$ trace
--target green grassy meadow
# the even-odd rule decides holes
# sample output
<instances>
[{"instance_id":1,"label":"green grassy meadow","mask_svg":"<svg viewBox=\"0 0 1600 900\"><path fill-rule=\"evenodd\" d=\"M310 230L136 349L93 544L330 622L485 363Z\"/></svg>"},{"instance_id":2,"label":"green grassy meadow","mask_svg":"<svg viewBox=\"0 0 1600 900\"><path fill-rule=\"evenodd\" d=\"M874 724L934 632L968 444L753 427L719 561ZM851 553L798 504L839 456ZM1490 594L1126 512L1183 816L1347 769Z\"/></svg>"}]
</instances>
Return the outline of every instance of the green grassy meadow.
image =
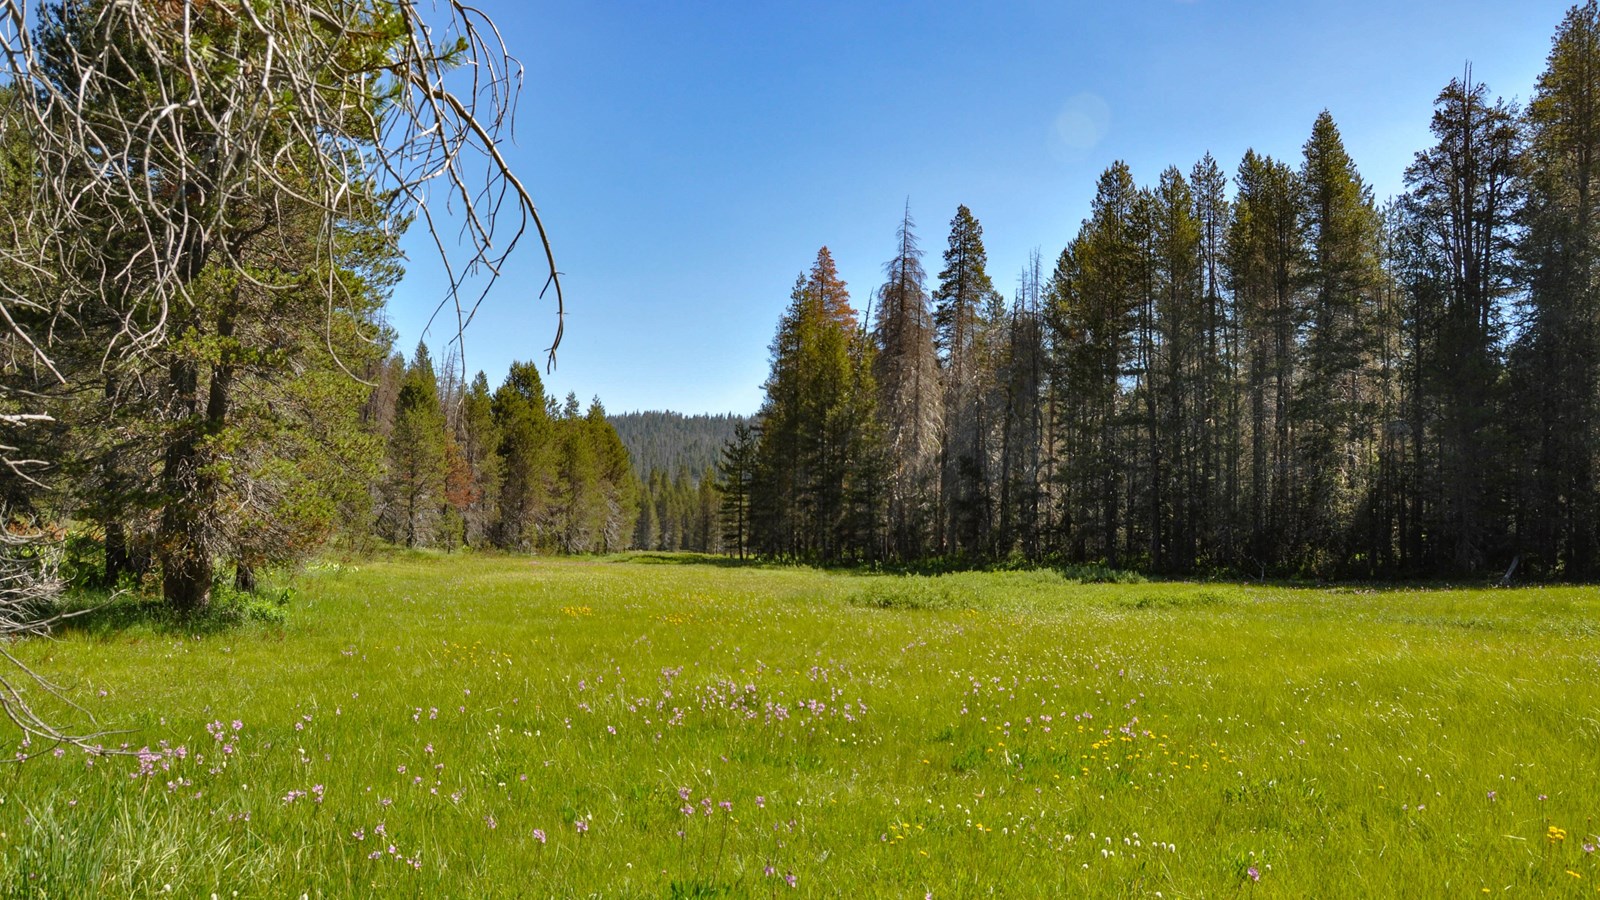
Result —
<instances>
[{"instance_id":1,"label":"green grassy meadow","mask_svg":"<svg viewBox=\"0 0 1600 900\"><path fill-rule=\"evenodd\" d=\"M1588 587L1487 590L1308 589L1193 583L1084 584L1052 571L911 577L718 564L679 556L591 560L422 556L315 567L301 577L288 621L194 636L145 627L76 630L11 649L58 682L135 756L33 746L39 757L0 769L0 886L7 896L430 897L1339 897L1600 896L1600 592Z\"/></svg>"}]
</instances>

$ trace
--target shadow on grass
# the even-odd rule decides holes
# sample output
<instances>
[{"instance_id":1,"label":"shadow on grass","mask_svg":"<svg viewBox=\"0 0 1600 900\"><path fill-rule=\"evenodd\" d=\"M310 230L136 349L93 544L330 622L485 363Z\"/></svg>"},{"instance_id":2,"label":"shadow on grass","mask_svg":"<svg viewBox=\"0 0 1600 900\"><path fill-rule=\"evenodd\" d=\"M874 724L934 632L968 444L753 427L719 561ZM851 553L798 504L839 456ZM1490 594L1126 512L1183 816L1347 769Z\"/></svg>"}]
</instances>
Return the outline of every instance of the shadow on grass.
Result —
<instances>
[{"instance_id":1,"label":"shadow on grass","mask_svg":"<svg viewBox=\"0 0 1600 900\"><path fill-rule=\"evenodd\" d=\"M762 569L795 568L802 564L749 557L742 559L719 555L680 551L638 551L618 554L606 558L607 562L689 566L711 566L734 569L743 568Z\"/></svg>"},{"instance_id":2,"label":"shadow on grass","mask_svg":"<svg viewBox=\"0 0 1600 900\"><path fill-rule=\"evenodd\" d=\"M1103 564L1070 562L1058 559L1029 559L1020 556L1001 560L953 555L906 561L827 561L799 558L734 557L684 551L631 551L604 557L605 562L684 566L710 566L729 569L804 569L863 575L934 576L978 572L1053 572L1067 580L1085 584L1134 584L1175 582L1327 591L1331 593L1362 594L1402 591L1420 592L1570 586L1583 586L1584 582L1524 578L1511 585L1499 585L1499 575L1473 579L1396 575L1366 578L1351 576L1331 578L1268 572L1259 574L1230 570L1195 572L1153 572L1132 568L1117 568Z\"/></svg>"},{"instance_id":3,"label":"shadow on grass","mask_svg":"<svg viewBox=\"0 0 1600 900\"><path fill-rule=\"evenodd\" d=\"M281 628L287 621L291 591L287 589L257 594L220 589L215 591L210 605L204 610L185 612L176 611L158 596L130 591L111 592L72 590L57 604L56 615L62 616L53 629L58 633L74 633L99 638L125 634L174 635L190 636L218 634L250 626Z\"/></svg>"},{"instance_id":4,"label":"shadow on grass","mask_svg":"<svg viewBox=\"0 0 1600 900\"><path fill-rule=\"evenodd\" d=\"M1053 571L1065 579L1085 583L1135 584L1152 580L1137 572L1095 564L1073 564L1017 559L997 561L955 556L935 557L912 561L887 561L869 562L854 560L829 562L796 558L745 558L681 551L633 551L606 557L607 562L687 566L709 566L734 569L806 569L864 575L931 576L970 572Z\"/></svg>"}]
</instances>

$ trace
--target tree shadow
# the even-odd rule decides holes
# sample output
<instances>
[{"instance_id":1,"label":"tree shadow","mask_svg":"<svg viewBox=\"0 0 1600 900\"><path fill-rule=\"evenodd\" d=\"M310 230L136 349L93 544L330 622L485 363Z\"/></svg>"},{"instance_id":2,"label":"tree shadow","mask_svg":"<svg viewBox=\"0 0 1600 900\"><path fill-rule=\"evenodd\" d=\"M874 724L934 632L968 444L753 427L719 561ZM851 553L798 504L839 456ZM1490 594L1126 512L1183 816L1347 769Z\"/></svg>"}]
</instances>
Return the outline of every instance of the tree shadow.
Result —
<instances>
[{"instance_id":1,"label":"tree shadow","mask_svg":"<svg viewBox=\"0 0 1600 900\"><path fill-rule=\"evenodd\" d=\"M709 566L732 569L775 569L800 567L799 563L788 563L751 557L743 559L721 555L707 554L684 551L637 551L619 554L606 560L615 563L634 563L650 565Z\"/></svg>"}]
</instances>

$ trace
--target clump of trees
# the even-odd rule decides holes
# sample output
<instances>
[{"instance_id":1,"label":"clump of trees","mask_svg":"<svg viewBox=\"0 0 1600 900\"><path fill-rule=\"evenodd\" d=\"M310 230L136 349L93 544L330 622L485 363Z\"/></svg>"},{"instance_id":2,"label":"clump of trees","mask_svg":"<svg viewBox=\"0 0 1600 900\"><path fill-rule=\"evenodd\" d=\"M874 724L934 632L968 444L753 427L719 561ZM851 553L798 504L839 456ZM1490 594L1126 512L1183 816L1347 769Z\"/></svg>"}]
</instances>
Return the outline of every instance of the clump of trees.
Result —
<instances>
[{"instance_id":1,"label":"clump of trees","mask_svg":"<svg viewBox=\"0 0 1600 900\"><path fill-rule=\"evenodd\" d=\"M991 283L980 223L964 205L955 212L937 281L928 285L909 212L902 219L872 322L859 322L826 248L796 285L772 346L772 366L753 448L730 442L723 470L730 512L749 515L728 550L815 560L1051 558L1180 573L1229 572L1347 576L1484 574L1518 566L1549 577L1591 578L1600 572L1600 300L1594 275L1600 236L1595 186L1600 169L1600 9L1590 0L1567 13L1528 108L1496 99L1466 71L1436 97L1429 145L1405 171L1405 194L1379 206L1326 111L1318 116L1296 161L1247 152L1230 179L1210 155L1186 171L1172 166L1146 187L1119 161L1100 176L1089 216L1045 276L1036 254L1008 303Z\"/></svg>"},{"instance_id":2,"label":"clump of trees","mask_svg":"<svg viewBox=\"0 0 1600 900\"><path fill-rule=\"evenodd\" d=\"M609 417L629 452L640 481L638 517L634 525L632 544L635 549L716 553L725 548L737 553L737 535L725 535L722 523L725 518L736 531L739 518L736 511L723 515L727 501L718 467L724 461L724 444L749 430L746 417L733 415L685 415L673 412L647 411Z\"/></svg>"},{"instance_id":3,"label":"clump of trees","mask_svg":"<svg viewBox=\"0 0 1600 900\"><path fill-rule=\"evenodd\" d=\"M477 548L575 553L610 552L629 548L638 516L639 484L628 455L598 398L585 409L571 393L561 403L546 395L537 365L515 362L503 383L491 393L481 371L468 386L455 374L458 362L452 358L441 377L425 344L420 344L409 363L397 355L386 360L376 373L377 386L361 415L386 448L385 464L372 483L372 530L381 538L406 547Z\"/></svg>"}]
</instances>

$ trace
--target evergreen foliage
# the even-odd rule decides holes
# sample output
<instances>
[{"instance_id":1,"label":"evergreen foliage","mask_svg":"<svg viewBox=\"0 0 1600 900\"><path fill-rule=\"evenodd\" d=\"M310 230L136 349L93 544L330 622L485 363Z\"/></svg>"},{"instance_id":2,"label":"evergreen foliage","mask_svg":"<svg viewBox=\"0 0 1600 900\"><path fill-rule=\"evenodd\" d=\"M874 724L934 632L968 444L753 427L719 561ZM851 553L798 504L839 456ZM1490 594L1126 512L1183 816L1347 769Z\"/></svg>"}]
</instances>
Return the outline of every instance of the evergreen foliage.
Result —
<instances>
[{"instance_id":1,"label":"evergreen foliage","mask_svg":"<svg viewBox=\"0 0 1600 900\"><path fill-rule=\"evenodd\" d=\"M933 549L936 534L931 526L939 499L939 454L943 425L943 389L925 273L908 205L897 233L897 253L885 266L886 281L877 294L876 317L872 337L877 349L873 373L879 387L879 407L884 430L883 443L889 470L886 483L887 549L894 557L913 560Z\"/></svg>"},{"instance_id":2,"label":"evergreen foliage","mask_svg":"<svg viewBox=\"0 0 1600 900\"><path fill-rule=\"evenodd\" d=\"M435 545L439 537L446 500L445 492L448 462L444 416L440 408L436 376L426 344L419 344L398 392L389 444L390 454L389 477L385 492L387 504L383 520L388 527L386 537L410 547Z\"/></svg>"},{"instance_id":3,"label":"evergreen foliage","mask_svg":"<svg viewBox=\"0 0 1600 900\"><path fill-rule=\"evenodd\" d=\"M980 224L965 205L959 206L952 220L938 285L933 294L936 335L944 375L943 432L940 474L940 510L935 538L942 552L981 556L986 547L992 511L988 468L989 432L993 423L984 404L982 337L999 300L987 271L987 257Z\"/></svg>"},{"instance_id":4,"label":"evergreen foliage","mask_svg":"<svg viewBox=\"0 0 1600 900\"><path fill-rule=\"evenodd\" d=\"M769 555L829 561L851 558L876 558L882 518L877 507L884 501L876 422L877 385L872 375L873 349L856 324L856 316L826 246L819 251L809 274L799 277L773 343L772 369L761 414L762 428L756 454L756 476L751 494L751 541L758 551Z\"/></svg>"}]
</instances>

